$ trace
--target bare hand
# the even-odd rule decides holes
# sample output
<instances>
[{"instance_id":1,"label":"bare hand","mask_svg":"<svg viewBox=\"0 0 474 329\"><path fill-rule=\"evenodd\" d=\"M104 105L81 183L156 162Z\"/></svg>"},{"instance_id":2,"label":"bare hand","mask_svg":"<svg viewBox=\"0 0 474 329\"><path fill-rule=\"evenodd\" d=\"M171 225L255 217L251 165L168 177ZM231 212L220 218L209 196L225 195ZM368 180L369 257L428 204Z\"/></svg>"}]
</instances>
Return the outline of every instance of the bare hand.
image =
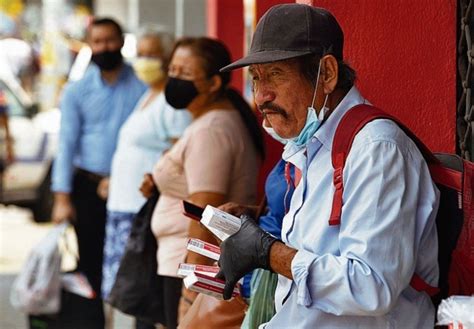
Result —
<instances>
[{"instance_id":1,"label":"bare hand","mask_svg":"<svg viewBox=\"0 0 474 329\"><path fill-rule=\"evenodd\" d=\"M108 198L109 188L109 184L110 180L109 177L104 177L99 183L97 189L97 193L100 198L104 200L105 200Z\"/></svg>"},{"instance_id":2,"label":"bare hand","mask_svg":"<svg viewBox=\"0 0 474 329\"><path fill-rule=\"evenodd\" d=\"M57 224L59 224L67 220L71 221L71 222L75 220L76 215L74 207L72 203L68 194L64 193L56 193L52 213L52 221Z\"/></svg>"},{"instance_id":3,"label":"bare hand","mask_svg":"<svg viewBox=\"0 0 474 329\"><path fill-rule=\"evenodd\" d=\"M245 214L255 219L256 215L257 215L258 207L256 206L244 205L240 205L236 203L232 202L228 202L218 207L219 209L224 211L235 216L239 217L244 214Z\"/></svg>"},{"instance_id":4,"label":"bare hand","mask_svg":"<svg viewBox=\"0 0 474 329\"><path fill-rule=\"evenodd\" d=\"M182 291L181 297L179 302L178 313L178 323L180 323L182 319L183 319L197 297L198 293L192 291L185 288L183 288Z\"/></svg>"},{"instance_id":5,"label":"bare hand","mask_svg":"<svg viewBox=\"0 0 474 329\"><path fill-rule=\"evenodd\" d=\"M146 173L144 176L142 183L139 189L142 194L145 198L150 198L156 191L156 186L150 173Z\"/></svg>"}]
</instances>

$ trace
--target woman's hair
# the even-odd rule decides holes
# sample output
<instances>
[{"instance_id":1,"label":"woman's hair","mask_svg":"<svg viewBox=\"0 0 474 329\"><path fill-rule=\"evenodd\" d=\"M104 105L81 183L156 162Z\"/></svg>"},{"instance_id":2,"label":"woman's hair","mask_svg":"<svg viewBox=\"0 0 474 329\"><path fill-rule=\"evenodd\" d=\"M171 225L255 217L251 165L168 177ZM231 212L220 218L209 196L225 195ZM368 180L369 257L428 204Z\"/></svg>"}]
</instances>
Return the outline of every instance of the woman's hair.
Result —
<instances>
[{"instance_id":1,"label":"woman's hair","mask_svg":"<svg viewBox=\"0 0 474 329\"><path fill-rule=\"evenodd\" d=\"M249 104L243 98L239 92L229 86L231 76L231 72L219 72L221 68L231 63L230 53L224 44L218 40L205 37L186 37L177 41L171 55L173 55L177 48L182 47L189 47L194 54L202 59L203 69L207 77L209 78L215 75L219 75L222 81L221 89L219 90L219 94L227 97L234 107L238 110L247 129L258 152L263 159L265 153L263 135L259 124L256 117Z\"/></svg>"}]
</instances>

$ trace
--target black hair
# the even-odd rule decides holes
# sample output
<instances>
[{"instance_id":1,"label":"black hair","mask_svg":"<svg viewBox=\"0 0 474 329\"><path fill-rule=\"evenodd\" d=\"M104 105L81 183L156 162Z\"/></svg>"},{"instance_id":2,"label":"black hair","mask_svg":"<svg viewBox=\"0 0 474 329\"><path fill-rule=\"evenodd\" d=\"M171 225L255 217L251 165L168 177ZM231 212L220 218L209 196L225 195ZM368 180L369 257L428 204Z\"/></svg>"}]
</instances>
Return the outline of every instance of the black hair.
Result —
<instances>
[{"instance_id":1,"label":"black hair","mask_svg":"<svg viewBox=\"0 0 474 329\"><path fill-rule=\"evenodd\" d=\"M308 81L313 85L316 83L319 64L321 56L313 54L297 57L296 60L298 61L301 72ZM335 89L349 90L354 84L357 77L355 70L351 66L341 59L337 59L338 68L338 81Z\"/></svg>"},{"instance_id":2,"label":"black hair","mask_svg":"<svg viewBox=\"0 0 474 329\"><path fill-rule=\"evenodd\" d=\"M95 18L91 23L89 29L95 26L101 26L108 25L112 26L116 29L117 33L122 39L124 38L123 34L123 30L120 24L115 20L111 18L107 17L102 17L104 18Z\"/></svg>"},{"instance_id":3,"label":"black hair","mask_svg":"<svg viewBox=\"0 0 474 329\"><path fill-rule=\"evenodd\" d=\"M194 54L202 59L203 69L207 77L209 78L215 75L219 75L222 82L219 94L228 98L233 105L239 112L244 123L251 137L255 147L258 152L263 159L265 155L265 151L263 135L255 114L250 106L237 90L229 87L231 76L231 72L219 72L221 68L231 63L230 53L225 45L221 41L205 37L186 37L177 41L173 50L172 56L178 47L189 47Z\"/></svg>"}]
</instances>

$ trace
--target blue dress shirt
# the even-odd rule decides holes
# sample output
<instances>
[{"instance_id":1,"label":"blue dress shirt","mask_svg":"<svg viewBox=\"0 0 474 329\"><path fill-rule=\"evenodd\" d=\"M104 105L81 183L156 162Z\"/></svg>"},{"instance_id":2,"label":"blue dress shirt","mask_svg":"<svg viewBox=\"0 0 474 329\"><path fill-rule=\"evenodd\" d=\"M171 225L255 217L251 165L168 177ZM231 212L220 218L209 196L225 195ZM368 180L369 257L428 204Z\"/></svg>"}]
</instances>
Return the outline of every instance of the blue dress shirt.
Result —
<instances>
[{"instance_id":1,"label":"blue dress shirt","mask_svg":"<svg viewBox=\"0 0 474 329\"><path fill-rule=\"evenodd\" d=\"M117 81L113 84L109 84L102 79L99 68L92 64L82 79L66 86L62 96L61 107L61 124L58 151L53 167L52 180L52 189L56 192L71 192L73 171L75 167L83 169L97 174L108 175L110 171L111 162L116 146L119 129L133 110L137 102L146 89L145 85L136 77L130 65L124 64Z\"/></svg>"},{"instance_id":2,"label":"blue dress shirt","mask_svg":"<svg viewBox=\"0 0 474 329\"><path fill-rule=\"evenodd\" d=\"M427 294L413 289L409 284L412 276L415 272L431 285L436 286L438 278L437 253L437 238L435 220L439 199L439 193L431 178L427 165L416 146L395 123L388 120L375 120L365 126L355 138L344 168L344 187L341 226L329 226L328 221L331 212L334 189L332 182L331 148L335 130L344 113L354 106L366 102L354 86L307 144L301 148L287 145L282 156L301 170L302 178L293 195L289 211L283 220L282 239L287 245L298 250L291 264L293 280L280 276L275 296L277 313L265 327L270 328L434 328L434 308Z\"/></svg>"}]
</instances>

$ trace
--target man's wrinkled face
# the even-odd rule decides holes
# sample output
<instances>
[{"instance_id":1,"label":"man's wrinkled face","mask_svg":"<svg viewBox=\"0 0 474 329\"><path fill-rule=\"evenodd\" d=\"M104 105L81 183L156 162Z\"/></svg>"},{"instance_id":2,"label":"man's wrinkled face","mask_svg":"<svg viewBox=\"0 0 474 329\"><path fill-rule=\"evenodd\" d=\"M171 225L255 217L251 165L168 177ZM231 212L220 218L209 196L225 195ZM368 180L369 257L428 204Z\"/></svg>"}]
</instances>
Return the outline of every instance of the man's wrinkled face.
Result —
<instances>
[{"instance_id":1,"label":"man's wrinkled face","mask_svg":"<svg viewBox=\"0 0 474 329\"><path fill-rule=\"evenodd\" d=\"M264 125L272 127L278 135L284 138L291 138L296 137L303 128L305 124L307 115L307 109L311 102L314 90L313 86L308 82L300 72L297 60L287 60L271 63L250 65L249 72L252 78L255 103L264 116Z\"/></svg>"}]
</instances>

